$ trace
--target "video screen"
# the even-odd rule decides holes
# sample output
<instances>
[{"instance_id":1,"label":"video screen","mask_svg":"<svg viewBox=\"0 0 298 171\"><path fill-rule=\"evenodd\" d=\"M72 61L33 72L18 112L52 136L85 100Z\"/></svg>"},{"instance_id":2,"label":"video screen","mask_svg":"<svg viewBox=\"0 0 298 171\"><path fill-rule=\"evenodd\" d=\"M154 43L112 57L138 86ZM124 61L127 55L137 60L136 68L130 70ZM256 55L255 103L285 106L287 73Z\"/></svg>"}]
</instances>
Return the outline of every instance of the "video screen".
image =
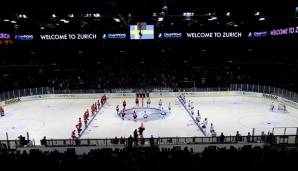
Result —
<instances>
[{"instance_id":1,"label":"video screen","mask_svg":"<svg viewBox=\"0 0 298 171\"><path fill-rule=\"evenodd\" d=\"M137 40L150 39L154 39L154 25L130 25L130 39L133 40Z\"/></svg>"}]
</instances>

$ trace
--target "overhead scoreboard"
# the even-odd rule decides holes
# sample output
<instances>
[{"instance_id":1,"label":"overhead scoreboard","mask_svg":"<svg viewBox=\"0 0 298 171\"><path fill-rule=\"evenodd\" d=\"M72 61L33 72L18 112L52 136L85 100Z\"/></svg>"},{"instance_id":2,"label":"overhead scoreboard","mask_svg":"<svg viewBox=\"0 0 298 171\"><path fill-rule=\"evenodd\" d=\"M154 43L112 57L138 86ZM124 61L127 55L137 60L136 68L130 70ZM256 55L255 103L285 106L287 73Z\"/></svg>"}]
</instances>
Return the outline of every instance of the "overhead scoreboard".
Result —
<instances>
[{"instance_id":1,"label":"overhead scoreboard","mask_svg":"<svg viewBox=\"0 0 298 171\"><path fill-rule=\"evenodd\" d=\"M130 39L133 40L137 40L150 39L154 39L154 25L148 25L144 22L139 22L141 23L137 23L137 25L130 25Z\"/></svg>"}]
</instances>

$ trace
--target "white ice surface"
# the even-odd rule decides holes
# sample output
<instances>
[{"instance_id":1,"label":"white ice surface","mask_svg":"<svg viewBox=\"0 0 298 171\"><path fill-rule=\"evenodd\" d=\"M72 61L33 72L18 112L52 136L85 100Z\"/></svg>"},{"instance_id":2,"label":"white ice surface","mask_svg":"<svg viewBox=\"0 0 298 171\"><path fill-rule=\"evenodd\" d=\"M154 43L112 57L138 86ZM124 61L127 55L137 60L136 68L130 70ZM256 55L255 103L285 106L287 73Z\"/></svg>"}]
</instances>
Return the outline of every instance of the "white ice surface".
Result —
<instances>
[{"instance_id":1,"label":"white ice surface","mask_svg":"<svg viewBox=\"0 0 298 171\"><path fill-rule=\"evenodd\" d=\"M96 99L49 99L45 100L39 100L27 101L5 106L6 116L0 118L0 140L6 139L5 133L7 132L10 139L16 139L21 133L24 137L28 131L30 135L30 139L35 139L36 143L45 136L48 138L62 139L69 138L71 131L75 129L75 125L84 112ZM195 109L195 115L199 109L203 120L206 116L208 120L207 132L211 122L219 135L222 131L225 135L235 135L237 130L243 135L247 135L248 132L252 132L252 128L255 128L255 134L259 134L263 131L267 132L272 130L273 127L298 127L298 110L287 106L288 113L277 111L272 112L270 109L271 102L262 98L252 97L228 96L224 97L187 97L194 101ZM185 110L177 100L176 98L162 98L164 106L167 109L169 101L171 104L171 114L164 119L143 122L145 127L144 136L149 138L152 134L155 137L173 137L202 136L202 134ZM90 125L81 138L111 138L123 136L128 137L133 131L139 127L141 123L128 120L122 120L116 113L116 105L119 105L121 110L123 98L110 98L107 103ZM127 108L134 107L135 98L126 98ZM158 106L159 98L151 98L153 108ZM287 129L288 133L295 133L296 129ZM278 132L283 133L282 129L274 131Z\"/></svg>"}]
</instances>

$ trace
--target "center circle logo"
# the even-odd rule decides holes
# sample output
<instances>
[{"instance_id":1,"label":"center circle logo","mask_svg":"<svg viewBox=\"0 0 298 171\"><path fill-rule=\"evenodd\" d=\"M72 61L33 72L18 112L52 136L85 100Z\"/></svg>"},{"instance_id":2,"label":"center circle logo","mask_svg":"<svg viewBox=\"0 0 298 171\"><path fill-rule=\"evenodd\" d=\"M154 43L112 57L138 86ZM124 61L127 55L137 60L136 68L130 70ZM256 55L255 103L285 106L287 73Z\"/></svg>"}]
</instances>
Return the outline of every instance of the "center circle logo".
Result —
<instances>
[{"instance_id":1,"label":"center circle logo","mask_svg":"<svg viewBox=\"0 0 298 171\"><path fill-rule=\"evenodd\" d=\"M145 121L151 121L155 120L164 119L168 116L170 112L162 109L156 108L129 108L122 111L119 114L119 115L123 120L140 121L144 122Z\"/></svg>"}]
</instances>

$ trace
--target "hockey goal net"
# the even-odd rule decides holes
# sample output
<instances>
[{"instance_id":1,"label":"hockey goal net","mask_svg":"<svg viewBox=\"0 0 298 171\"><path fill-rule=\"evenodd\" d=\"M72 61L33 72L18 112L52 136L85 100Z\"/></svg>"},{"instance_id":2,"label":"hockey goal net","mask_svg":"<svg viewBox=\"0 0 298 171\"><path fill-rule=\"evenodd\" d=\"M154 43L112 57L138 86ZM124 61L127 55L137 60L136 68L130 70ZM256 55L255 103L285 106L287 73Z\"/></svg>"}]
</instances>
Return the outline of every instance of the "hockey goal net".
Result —
<instances>
[{"instance_id":1,"label":"hockey goal net","mask_svg":"<svg viewBox=\"0 0 298 171\"><path fill-rule=\"evenodd\" d=\"M283 111L287 111L286 106L286 104L285 103L279 102L277 108L278 110Z\"/></svg>"}]
</instances>

